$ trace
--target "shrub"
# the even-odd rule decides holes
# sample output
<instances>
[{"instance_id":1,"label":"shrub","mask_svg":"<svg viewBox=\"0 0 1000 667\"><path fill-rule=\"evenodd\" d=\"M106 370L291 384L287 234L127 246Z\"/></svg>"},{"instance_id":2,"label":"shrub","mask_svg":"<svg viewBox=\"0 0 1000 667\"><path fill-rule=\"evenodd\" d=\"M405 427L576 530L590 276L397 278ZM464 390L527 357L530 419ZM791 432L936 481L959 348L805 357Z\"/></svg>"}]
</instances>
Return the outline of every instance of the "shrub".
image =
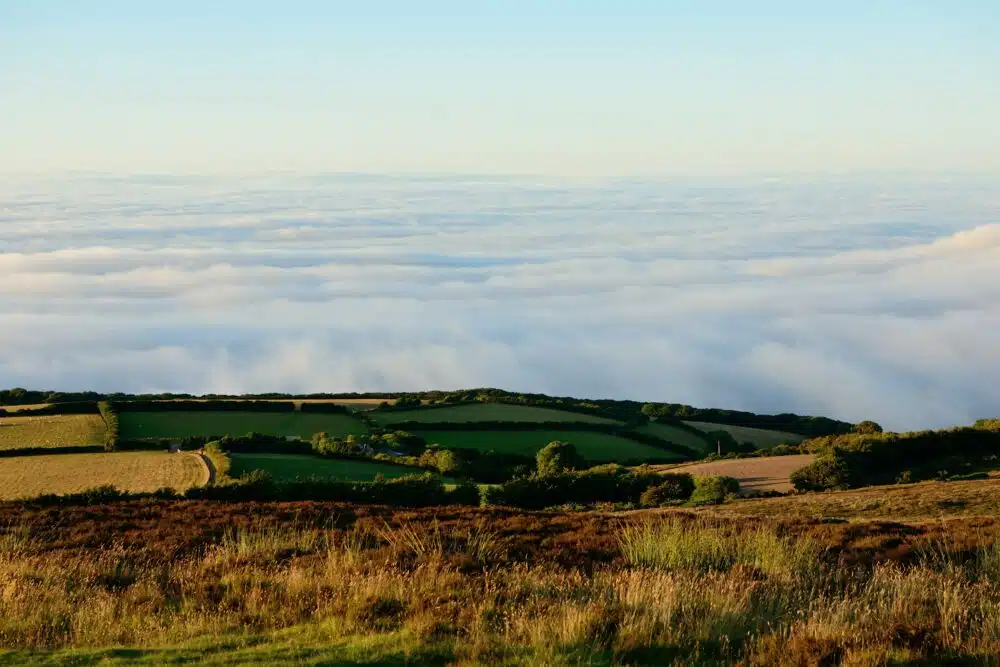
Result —
<instances>
[{"instance_id":1,"label":"shrub","mask_svg":"<svg viewBox=\"0 0 1000 667\"><path fill-rule=\"evenodd\" d=\"M850 467L846 458L835 452L819 455L811 464L793 472L790 476L790 481L797 490L804 491L815 491L850 488Z\"/></svg>"},{"instance_id":2,"label":"shrub","mask_svg":"<svg viewBox=\"0 0 1000 667\"><path fill-rule=\"evenodd\" d=\"M648 488L640 494L639 501L643 507L658 507L672 501L681 501L689 499L695 490L695 482L689 473L667 473L662 475L666 479L662 482Z\"/></svg>"},{"instance_id":3,"label":"shrub","mask_svg":"<svg viewBox=\"0 0 1000 667\"><path fill-rule=\"evenodd\" d=\"M478 506L481 504L481 496L479 486L473 482L469 481L463 481L454 488L450 490L446 491L447 500L446 504L455 505Z\"/></svg>"},{"instance_id":4,"label":"shrub","mask_svg":"<svg viewBox=\"0 0 1000 667\"><path fill-rule=\"evenodd\" d=\"M869 435L883 432L882 427L876 422L869 420L865 420L855 425L854 430L855 433L865 435Z\"/></svg>"},{"instance_id":5,"label":"shrub","mask_svg":"<svg viewBox=\"0 0 1000 667\"><path fill-rule=\"evenodd\" d=\"M601 502L624 503L637 503L642 493L647 489L663 482L663 477L658 473L640 468L634 471L614 464L609 464L577 472L570 471L546 475L534 475L512 479L498 486L488 488L483 495L484 504L537 509L570 503L588 504Z\"/></svg>"},{"instance_id":6,"label":"shrub","mask_svg":"<svg viewBox=\"0 0 1000 667\"><path fill-rule=\"evenodd\" d=\"M119 439L119 421L117 413L110 401L99 401L97 405L98 410L105 424L105 429L104 450L108 452L115 451L118 445Z\"/></svg>"},{"instance_id":7,"label":"shrub","mask_svg":"<svg viewBox=\"0 0 1000 667\"><path fill-rule=\"evenodd\" d=\"M204 444L203 451L204 455L208 458L214 470L216 484L224 483L229 477L228 475L231 465L231 460L218 440Z\"/></svg>"},{"instance_id":8,"label":"shrub","mask_svg":"<svg viewBox=\"0 0 1000 667\"><path fill-rule=\"evenodd\" d=\"M695 478L694 483L695 487L690 499L693 504L715 504L724 502L727 498L738 494L740 490L739 482L734 478L726 476L708 476Z\"/></svg>"},{"instance_id":9,"label":"shrub","mask_svg":"<svg viewBox=\"0 0 1000 667\"><path fill-rule=\"evenodd\" d=\"M566 471L577 470L585 467L586 463L572 444L560 441L553 441L541 449L536 455L537 472L539 476L555 475Z\"/></svg>"}]
</instances>

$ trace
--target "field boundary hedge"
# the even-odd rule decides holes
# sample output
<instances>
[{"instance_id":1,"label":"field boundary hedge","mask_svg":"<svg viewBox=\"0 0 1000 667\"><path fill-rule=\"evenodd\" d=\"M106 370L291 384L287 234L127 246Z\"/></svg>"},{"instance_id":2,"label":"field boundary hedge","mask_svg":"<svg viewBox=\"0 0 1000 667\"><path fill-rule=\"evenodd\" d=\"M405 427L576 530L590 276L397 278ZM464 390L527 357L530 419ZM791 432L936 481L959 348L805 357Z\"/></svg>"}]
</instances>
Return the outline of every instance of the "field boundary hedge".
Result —
<instances>
[{"instance_id":1,"label":"field boundary hedge","mask_svg":"<svg viewBox=\"0 0 1000 667\"><path fill-rule=\"evenodd\" d=\"M463 431L484 432L496 431L505 432L562 431L583 431L600 433L616 436L676 454L685 458L698 459L704 454L683 445L666 440L658 436L638 432L620 424L606 424L582 422L517 422L509 421L501 422L493 421L471 422L424 422L408 421L388 425L389 430L408 431L420 436L421 431L438 431L459 432Z\"/></svg>"},{"instance_id":2,"label":"field boundary hedge","mask_svg":"<svg viewBox=\"0 0 1000 667\"><path fill-rule=\"evenodd\" d=\"M63 415L86 414L100 414L97 401L75 401L71 402L55 403L38 408L24 409L9 413L7 416L22 417Z\"/></svg>"},{"instance_id":3,"label":"field boundary hedge","mask_svg":"<svg viewBox=\"0 0 1000 667\"><path fill-rule=\"evenodd\" d=\"M297 409L294 401L236 400L171 400L167 401L145 400L115 401L116 408L120 412L277 412L293 412Z\"/></svg>"}]
</instances>

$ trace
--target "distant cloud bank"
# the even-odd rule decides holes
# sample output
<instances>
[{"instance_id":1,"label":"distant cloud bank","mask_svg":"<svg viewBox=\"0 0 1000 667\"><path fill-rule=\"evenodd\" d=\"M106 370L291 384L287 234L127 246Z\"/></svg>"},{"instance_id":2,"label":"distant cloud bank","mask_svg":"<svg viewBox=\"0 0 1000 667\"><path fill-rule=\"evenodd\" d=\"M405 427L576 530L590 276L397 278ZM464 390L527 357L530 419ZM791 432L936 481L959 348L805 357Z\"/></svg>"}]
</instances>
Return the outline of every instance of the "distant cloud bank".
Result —
<instances>
[{"instance_id":1,"label":"distant cloud bank","mask_svg":"<svg viewBox=\"0 0 1000 667\"><path fill-rule=\"evenodd\" d=\"M858 421L869 417L897 429L945 426L1000 414L1000 186L958 181L849 180L807 183L591 183L518 179L401 178L339 176L224 178L85 177L3 180L0 192L0 385L61 389L215 392L397 390L486 386L573 396L631 398L768 412L795 411Z\"/></svg>"}]
</instances>

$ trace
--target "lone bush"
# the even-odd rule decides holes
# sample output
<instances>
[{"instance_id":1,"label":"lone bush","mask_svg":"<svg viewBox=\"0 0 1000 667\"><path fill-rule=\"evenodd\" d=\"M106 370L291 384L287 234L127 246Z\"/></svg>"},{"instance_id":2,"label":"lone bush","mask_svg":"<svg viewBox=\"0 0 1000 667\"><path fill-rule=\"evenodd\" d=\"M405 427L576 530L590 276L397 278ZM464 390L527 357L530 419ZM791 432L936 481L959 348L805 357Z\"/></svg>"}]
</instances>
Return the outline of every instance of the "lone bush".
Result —
<instances>
[{"instance_id":1,"label":"lone bush","mask_svg":"<svg viewBox=\"0 0 1000 667\"><path fill-rule=\"evenodd\" d=\"M689 499L695 490L695 482L689 473L669 473L663 475L664 481L643 491L638 499L643 507L658 507L673 501L681 501Z\"/></svg>"},{"instance_id":2,"label":"lone bush","mask_svg":"<svg viewBox=\"0 0 1000 667\"><path fill-rule=\"evenodd\" d=\"M693 504L715 504L724 502L727 498L738 494L740 490L739 482L734 478L726 476L708 476L695 478L694 482L695 487L690 499Z\"/></svg>"},{"instance_id":3,"label":"lone bush","mask_svg":"<svg viewBox=\"0 0 1000 667\"><path fill-rule=\"evenodd\" d=\"M587 464L572 444L561 441L553 441L541 449L536 455L536 467L538 476L548 476L584 468Z\"/></svg>"},{"instance_id":4,"label":"lone bush","mask_svg":"<svg viewBox=\"0 0 1000 667\"><path fill-rule=\"evenodd\" d=\"M869 420L865 420L857 424L854 429L855 434L870 435L884 432L883 428L876 422Z\"/></svg>"},{"instance_id":5,"label":"lone bush","mask_svg":"<svg viewBox=\"0 0 1000 667\"><path fill-rule=\"evenodd\" d=\"M817 491L850 488L850 467L848 461L836 452L824 454L816 458L813 463L793 472L790 476L790 481L797 490L804 491Z\"/></svg>"}]
</instances>

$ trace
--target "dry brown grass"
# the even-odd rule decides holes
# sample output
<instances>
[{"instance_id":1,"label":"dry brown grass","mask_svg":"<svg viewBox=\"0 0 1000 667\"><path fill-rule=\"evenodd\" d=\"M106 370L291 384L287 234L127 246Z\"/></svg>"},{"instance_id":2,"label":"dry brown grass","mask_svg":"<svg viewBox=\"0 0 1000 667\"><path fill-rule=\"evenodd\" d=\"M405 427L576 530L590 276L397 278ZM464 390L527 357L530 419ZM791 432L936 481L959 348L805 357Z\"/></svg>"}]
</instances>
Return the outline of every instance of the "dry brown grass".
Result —
<instances>
[{"instance_id":1,"label":"dry brown grass","mask_svg":"<svg viewBox=\"0 0 1000 667\"><path fill-rule=\"evenodd\" d=\"M723 514L783 518L831 518L911 520L957 516L1000 516L1000 478L994 477L988 480L941 482L936 481L902 485L884 486L838 492L800 494L777 498L743 500L716 507L713 511Z\"/></svg>"},{"instance_id":2,"label":"dry brown grass","mask_svg":"<svg viewBox=\"0 0 1000 667\"><path fill-rule=\"evenodd\" d=\"M729 476L739 480L742 492L751 492L773 490L783 492L791 491L793 487L789 480L790 474L812 462L814 458L813 454L722 460L704 463L685 464L677 466L653 466L665 472L686 472L696 476Z\"/></svg>"},{"instance_id":3,"label":"dry brown grass","mask_svg":"<svg viewBox=\"0 0 1000 667\"><path fill-rule=\"evenodd\" d=\"M185 453L170 454L163 452L118 452L114 453L62 454L0 458L0 499L22 498L52 493L57 494L73 493L104 485L113 485L122 490L138 492L150 492L165 487L184 490L192 486L207 483L207 469L196 455Z\"/></svg>"},{"instance_id":4,"label":"dry brown grass","mask_svg":"<svg viewBox=\"0 0 1000 667\"><path fill-rule=\"evenodd\" d=\"M210 537L202 549L188 553L136 551L125 542L87 551L61 548L14 525L1 530L7 537L0 539L0 646L35 650L21 661L59 663L45 651L63 648L131 647L130 657L170 658L152 649L195 643L204 650L228 637L245 637L257 654L231 658L227 664L347 664L361 661L334 657L350 643L373 647L364 664L557 665L637 665L739 664L760 666L942 664L960 656L974 660L960 664L995 664L1000 654L1000 553L993 545L968 554L955 553L945 541L914 562L848 565L820 544L794 539L769 523L684 521L647 514L637 523L618 522L610 534L621 546L614 561L569 568L518 557L493 525L477 533L444 522L365 524L336 517L337 529L292 520L278 525L253 520ZM74 663L93 664L93 655L83 651ZM237 511L254 512L252 504Z\"/></svg>"},{"instance_id":5,"label":"dry brown grass","mask_svg":"<svg viewBox=\"0 0 1000 667\"><path fill-rule=\"evenodd\" d=\"M30 447L48 447L102 445L104 441L105 424L99 415L48 415L43 416L17 417L0 417L0 449L14 449Z\"/></svg>"}]
</instances>

